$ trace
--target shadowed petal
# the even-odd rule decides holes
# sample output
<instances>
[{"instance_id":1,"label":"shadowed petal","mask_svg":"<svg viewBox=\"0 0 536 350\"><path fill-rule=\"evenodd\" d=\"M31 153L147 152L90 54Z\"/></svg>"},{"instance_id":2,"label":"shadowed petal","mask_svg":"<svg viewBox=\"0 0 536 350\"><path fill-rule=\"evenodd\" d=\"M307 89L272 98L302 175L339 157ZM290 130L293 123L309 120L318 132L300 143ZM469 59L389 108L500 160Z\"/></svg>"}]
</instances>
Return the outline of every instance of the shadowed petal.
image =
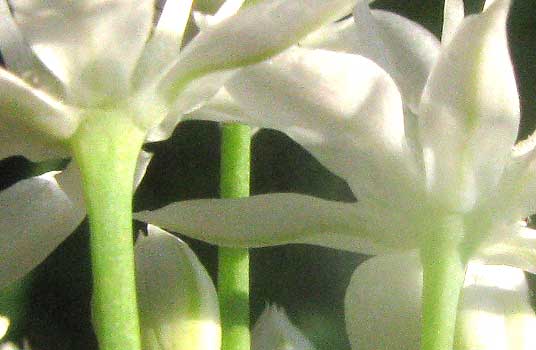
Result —
<instances>
[{"instance_id":1,"label":"shadowed petal","mask_svg":"<svg viewBox=\"0 0 536 350\"><path fill-rule=\"evenodd\" d=\"M156 226L148 225L148 236L140 236L135 247L137 287L140 307L140 316L143 346L145 350L188 350L192 349L219 350L221 333L219 317L219 309L216 291L209 275L192 250L184 242Z\"/></svg>"},{"instance_id":2,"label":"shadowed petal","mask_svg":"<svg viewBox=\"0 0 536 350\"><path fill-rule=\"evenodd\" d=\"M420 111L421 133L429 190L437 196L440 201L456 210L467 210L472 208L477 199L493 196L497 184L502 174L512 146L516 138L519 124L519 100L511 61L509 56L506 33L506 22L510 1L506 0L497 0L482 14L467 17L460 26L448 45L442 51L437 63L432 72L424 92Z\"/></svg>"},{"instance_id":3,"label":"shadowed petal","mask_svg":"<svg viewBox=\"0 0 536 350\"><path fill-rule=\"evenodd\" d=\"M4 157L12 155L23 155L35 160L53 156L61 156L65 154L61 143L72 135L78 126L79 119L77 110L63 104L39 90L35 89L16 76L0 68L0 140L2 144L0 156Z\"/></svg>"},{"instance_id":4,"label":"shadowed petal","mask_svg":"<svg viewBox=\"0 0 536 350\"><path fill-rule=\"evenodd\" d=\"M22 277L41 262L76 228L86 214L78 210L58 185L54 177L55 171L40 176L21 181L0 193L0 226L2 230L0 237L0 286L5 286Z\"/></svg>"},{"instance_id":5,"label":"shadowed petal","mask_svg":"<svg viewBox=\"0 0 536 350\"><path fill-rule=\"evenodd\" d=\"M353 350L414 350L419 348L420 328L420 301L422 278L418 255L407 254L385 255L371 258L357 267L352 277L346 292L345 301L345 317L347 333Z\"/></svg>"},{"instance_id":6,"label":"shadowed petal","mask_svg":"<svg viewBox=\"0 0 536 350\"><path fill-rule=\"evenodd\" d=\"M35 86L45 87L49 93L58 94L62 93L62 88L59 82L44 66L34 55L28 44L23 37L12 16L7 0L0 0L0 18L3 18L0 22L0 50L7 68Z\"/></svg>"},{"instance_id":7,"label":"shadowed petal","mask_svg":"<svg viewBox=\"0 0 536 350\"><path fill-rule=\"evenodd\" d=\"M388 210L363 208L359 204L333 202L303 195L287 193L262 195L241 199L209 199L178 202L153 211L145 211L134 214L137 219L152 223L197 239L224 246L243 247L256 247L297 243L312 244L370 254L374 254L417 246L417 240L413 228L403 224L408 220L388 214Z\"/></svg>"}]
</instances>

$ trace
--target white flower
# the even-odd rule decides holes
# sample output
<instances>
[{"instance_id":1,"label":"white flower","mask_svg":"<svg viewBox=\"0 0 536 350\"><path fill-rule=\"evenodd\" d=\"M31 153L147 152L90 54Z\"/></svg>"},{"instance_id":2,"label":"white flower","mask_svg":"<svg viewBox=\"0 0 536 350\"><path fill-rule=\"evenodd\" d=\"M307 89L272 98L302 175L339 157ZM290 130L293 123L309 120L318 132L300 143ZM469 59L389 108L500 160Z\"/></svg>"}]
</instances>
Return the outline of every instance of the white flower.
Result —
<instances>
[{"instance_id":1,"label":"white flower","mask_svg":"<svg viewBox=\"0 0 536 350\"><path fill-rule=\"evenodd\" d=\"M354 273L346 293L345 310L347 332L353 349L366 350L380 350L389 349L412 350L419 349L421 314L422 269L417 254L397 254L374 257L359 266ZM528 285L522 270L506 266L485 265L475 260L469 263L457 318L457 329L454 350L527 350L536 348L536 336L534 332L536 325L536 316L530 304Z\"/></svg>"},{"instance_id":2,"label":"white flower","mask_svg":"<svg viewBox=\"0 0 536 350\"><path fill-rule=\"evenodd\" d=\"M514 146L519 124L519 101L506 38L506 21L510 0L497 0L489 3L484 13L465 18L447 43L441 47L433 35L409 20L383 11L375 12L376 21L366 27L382 31L383 43L393 57L403 56L416 67L398 71L399 76L411 76L412 84L399 84L375 63L359 55L324 49L294 48L264 63L247 68L230 80L212 103L193 113L197 117L220 119L236 119L253 125L281 130L303 146L334 173L345 179L358 199L356 203L334 202L297 194L285 193L262 195L242 199L180 201L158 210L142 212L138 216L164 227L217 244L235 246L260 246L293 243L308 243L372 254L418 249L431 240L440 229L434 225L446 217L456 216L464 223L460 249L466 257L478 255L495 263L505 263L536 272L535 232L518 223L534 211L536 141L532 139ZM360 47L369 53L375 41L353 32L362 43ZM414 77L414 72L426 72L426 77ZM333 30L349 24L335 23ZM411 101L422 95L418 102ZM426 55L420 52L435 51Z\"/></svg>"},{"instance_id":3,"label":"white flower","mask_svg":"<svg viewBox=\"0 0 536 350\"><path fill-rule=\"evenodd\" d=\"M312 30L351 11L353 0L310 0L299 2L291 0L268 0L247 8L229 18L204 30L181 49L184 29L190 13L191 0L168 0L153 29L154 0L102 0L45 2L34 0L12 0L9 7L6 0L0 2L0 49L9 71L0 68L0 159L14 155L23 155L32 160L69 156L71 138L88 117L99 113L107 118L119 116L128 120L147 135L148 142L167 138L184 113L196 108L219 89L235 68L258 62L288 47ZM50 173L20 182L0 193L0 225L3 231L0 237L0 281L3 286L20 277L45 258L82 220L84 213L78 190L73 190L79 182L78 175L68 170L60 175ZM141 154L140 164L147 163L147 155ZM143 174L144 166L140 166L139 175Z\"/></svg>"},{"instance_id":4,"label":"white flower","mask_svg":"<svg viewBox=\"0 0 536 350\"><path fill-rule=\"evenodd\" d=\"M382 11L369 12L366 1L358 2L354 19L336 23L307 38L301 48L294 48L264 63L247 68L229 81L210 104L192 113L197 118L237 120L282 131L302 145L335 174L345 179L357 198L356 203L342 203L291 193L261 195L243 199L184 201L153 211L142 212L138 216L166 228L221 245L249 247L294 243L308 243L374 255L408 251L424 252L438 240L451 241L466 264L475 256L483 264L508 265L536 273L536 233L520 221L535 212L536 168L535 137L514 146L519 126L519 100L506 38L506 22L510 0L488 1L482 14L465 17L458 25L461 1L449 1L446 7L448 15L442 44L422 27L397 15ZM443 225L453 218L459 225L456 231L446 231ZM316 45L322 49L310 49L306 45Z\"/></svg>"}]
</instances>

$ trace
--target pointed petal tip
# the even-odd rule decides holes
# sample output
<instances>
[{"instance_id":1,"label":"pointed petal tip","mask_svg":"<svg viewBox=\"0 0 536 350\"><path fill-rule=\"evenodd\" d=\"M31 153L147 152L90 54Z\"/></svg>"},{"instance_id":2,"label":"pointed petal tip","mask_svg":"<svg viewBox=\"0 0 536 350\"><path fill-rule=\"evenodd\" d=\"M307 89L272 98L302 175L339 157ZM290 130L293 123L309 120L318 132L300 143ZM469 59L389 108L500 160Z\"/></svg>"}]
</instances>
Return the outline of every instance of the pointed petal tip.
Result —
<instances>
[{"instance_id":1,"label":"pointed petal tip","mask_svg":"<svg viewBox=\"0 0 536 350\"><path fill-rule=\"evenodd\" d=\"M252 332L252 348L256 350L314 350L314 346L296 326L291 322L283 308L275 304L270 305L268 304L263 312L256 322Z\"/></svg>"},{"instance_id":2,"label":"pointed petal tip","mask_svg":"<svg viewBox=\"0 0 536 350\"><path fill-rule=\"evenodd\" d=\"M511 0L486 0L484 6L483 10L484 12L495 11L499 10L500 11L508 11L511 5Z\"/></svg>"}]
</instances>

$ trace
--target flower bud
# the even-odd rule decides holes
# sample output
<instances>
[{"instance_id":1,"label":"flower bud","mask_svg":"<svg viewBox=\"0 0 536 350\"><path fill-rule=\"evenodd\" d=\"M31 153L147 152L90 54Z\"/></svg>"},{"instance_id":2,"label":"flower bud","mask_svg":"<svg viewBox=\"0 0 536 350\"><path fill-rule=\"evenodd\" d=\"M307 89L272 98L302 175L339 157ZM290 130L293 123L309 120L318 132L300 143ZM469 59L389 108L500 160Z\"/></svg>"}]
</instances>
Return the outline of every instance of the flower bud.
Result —
<instances>
[{"instance_id":1,"label":"flower bud","mask_svg":"<svg viewBox=\"0 0 536 350\"><path fill-rule=\"evenodd\" d=\"M156 226L148 225L148 236L141 236L136 244L136 267L142 341L144 350L219 350L221 343L221 334L217 296L215 288L206 270L186 243Z\"/></svg>"}]
</instances>

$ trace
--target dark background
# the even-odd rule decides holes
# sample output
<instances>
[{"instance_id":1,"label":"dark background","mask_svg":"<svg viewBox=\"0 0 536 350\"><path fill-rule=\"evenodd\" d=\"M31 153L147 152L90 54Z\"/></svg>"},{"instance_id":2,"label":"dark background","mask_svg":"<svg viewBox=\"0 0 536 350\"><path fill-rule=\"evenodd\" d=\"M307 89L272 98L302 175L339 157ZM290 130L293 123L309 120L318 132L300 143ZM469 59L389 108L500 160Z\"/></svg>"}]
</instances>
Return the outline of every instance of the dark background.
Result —
<instances>
[{"instance_id":1,"label":"dark background","mask_svg":"<svg viewBox=\"0 0 536 350\"><path fill-rule=\"evenodd\" d=\"M256 319L268 302L274 302L286 308L291 318L307 335L319 350L349 349L344 329L343 299L346 286L355 267L367 257L314 246L293 245L251 250L251 266L252 322ZM87 225L85 221L32 275L5 291L0 299L0 312L13 317L14 325L9 337L16 340L23 336L29 339L35 350L97 349L90 323L90 272ZM134 206L138 209L155 208L180 199L216 197L218 188L219 150L219 129L216 124L207 122L186 122L180 124L172 138L164 142L147 145L146 149L156 153L145 178L136 194ZM331 199L351 201L353 197L344 181L332 175L298 145L281 133L270 130L261 130L253 139L252 194L283 191L305 193ZM509 37L522 103L522 128L519 137L525 137L533 131L536 115L536 92L534 82L536 75L536 13L533 0L515 0L509 22ZM402 1L396 0L375 1L374 7L392 10L422 24L439 36L441 28L443 1L435 0ZM22 179L56 167L64 166L66 161L32 164L20 156L0 161L0 190ZM186 239L215 278L216 269L216 249L210 245ZM467 13L480 12L483 0L466 1Z\"/></svg>"}]
</instances>

